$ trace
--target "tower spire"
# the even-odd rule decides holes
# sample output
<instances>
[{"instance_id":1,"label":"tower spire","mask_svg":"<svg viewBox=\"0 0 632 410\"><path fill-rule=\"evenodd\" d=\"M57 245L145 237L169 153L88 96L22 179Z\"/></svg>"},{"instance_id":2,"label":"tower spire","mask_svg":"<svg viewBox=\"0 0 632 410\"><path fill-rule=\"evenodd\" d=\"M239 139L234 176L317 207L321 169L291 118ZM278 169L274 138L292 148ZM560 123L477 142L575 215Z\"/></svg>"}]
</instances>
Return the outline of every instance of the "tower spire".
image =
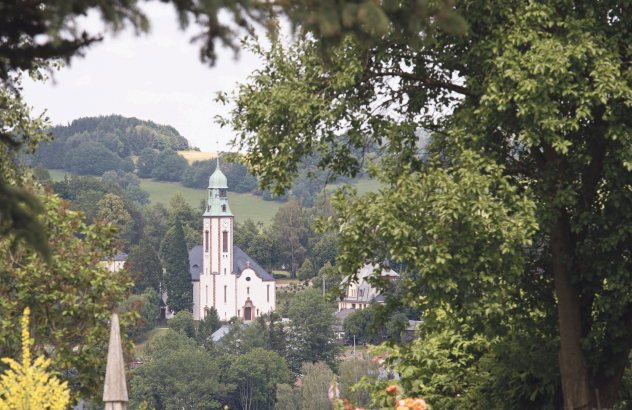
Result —
<instances>
[{"instance_id":1,"label":"tower spire","mask_svg":"<svg viewBox=\"0 0 632 410\"><path fill-rule=\"evenodd\" d=\"M219 144L218 140L216 140L217 148L217 167L219 170L219 158L220 154L219 149Z\"/></svg>"}]
</instances>

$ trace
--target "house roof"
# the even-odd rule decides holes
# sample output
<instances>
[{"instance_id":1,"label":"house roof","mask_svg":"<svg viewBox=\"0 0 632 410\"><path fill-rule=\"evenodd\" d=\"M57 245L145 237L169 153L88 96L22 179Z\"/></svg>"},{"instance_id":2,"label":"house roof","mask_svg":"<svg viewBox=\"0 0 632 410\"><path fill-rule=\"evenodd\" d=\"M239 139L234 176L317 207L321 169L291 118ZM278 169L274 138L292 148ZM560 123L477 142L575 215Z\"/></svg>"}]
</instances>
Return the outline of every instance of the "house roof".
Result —
<instances>
[{"instance_id":1,"label":"house roof","mask_svg":"<svg viewBox=\"0 0 632 410\"><path fill-rule=\"evenodd\" d=\"M203 270L203 249L202 245L198 245L189 250L190 269L192 281L199 281L200 275Z\"/></svg>"},{"instance_id":2,"label":"house roof","mask_svg":"<svg viewBox=\"0 0 632 410\"><path fill-rule=\"evenodd\" d=\"M249 267L255 271L255 273L265 281L276 281L273 277L259 265L238 246L233 246L233 266L234 272L239 278L245 269ZM191 278L192 281L199 281L200 276L203 272L203 249L202 245L198 245L189 250L189 254Z\"/></svg>"},{"instance_id":3,"label":"house roof","mask_svg":"<svg viewBox=\"0 0 632 410\"><path fill-rule=\"evenodd\" d=\"M231 325L223 325L211 335L214 342L218 342L230 329Z\"/></svg>"},{"instance_id":4,"label":"house roof","mask_svg":"<svg viewBox=\"0 0 632 410\"><path fill-rule=\"evenodd\" d=\"M273 277L264 269L259 265L238 246L233 246L233 268L238 277L240 277L243 271L248 267L254 270L257 275L264 281L275 281L274 277Z\"/></svg>"},{"instance_id":5,"label":"house roof","mask_svg":"<svg viewBox=\"0 0 632 410\"><path fill-rule=\"evenodd\" d=\"M221 340L230 330L233 325L222 325L220 328L211 335L213 342L221 344ZM238 325L243 329L248 325L245 324Z\"/></svg>"},{"instance_id":6,"label":"house roof","mask_svg":"<svg viewBox=\"0 0 632 410\"><path fill-rule=\"evenodd\" d=\"M117 253L112 260L115 261L126 261L128 258L128 254L124 253ZM100 260L103 261L107 261L110 259L106 258L104 258Z\"/></svg>"},{"instance_id":7,"label":"house roof","mask_svg":"<svg viewBox=\"0 0 632 410\"><path fill-rule=\"evenodd\" d=\"M124 253L120 253L116 255L115 254L114 261L126 261L128 258L128 254Z\"/></svg>"}]
</instances>

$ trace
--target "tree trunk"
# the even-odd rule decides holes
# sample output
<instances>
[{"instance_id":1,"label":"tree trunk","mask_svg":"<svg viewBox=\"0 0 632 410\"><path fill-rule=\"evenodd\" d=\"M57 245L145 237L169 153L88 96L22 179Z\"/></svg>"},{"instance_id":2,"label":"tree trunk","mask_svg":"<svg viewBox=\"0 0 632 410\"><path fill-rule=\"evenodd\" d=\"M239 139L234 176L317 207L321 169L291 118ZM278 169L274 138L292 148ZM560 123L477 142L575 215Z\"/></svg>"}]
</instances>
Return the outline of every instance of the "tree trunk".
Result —
<instances>
[{"instance_id":1,"label":"tree trunk","mask_svg":"<svg viewBox=\"0 0 632 410\"><path fill-rule=\"evenodd\" d=\"M551 231L551 248L553 260L553 272L557 299L559 327L561 343L561 348L558 354L565 410L573 410L588 409L591 402L586 359L580 344L581 335L582 337L579 292L578 286L572 283L572 277L571 272L574 256L569 217L564 209Z\"/></svg>"}]
</instances>

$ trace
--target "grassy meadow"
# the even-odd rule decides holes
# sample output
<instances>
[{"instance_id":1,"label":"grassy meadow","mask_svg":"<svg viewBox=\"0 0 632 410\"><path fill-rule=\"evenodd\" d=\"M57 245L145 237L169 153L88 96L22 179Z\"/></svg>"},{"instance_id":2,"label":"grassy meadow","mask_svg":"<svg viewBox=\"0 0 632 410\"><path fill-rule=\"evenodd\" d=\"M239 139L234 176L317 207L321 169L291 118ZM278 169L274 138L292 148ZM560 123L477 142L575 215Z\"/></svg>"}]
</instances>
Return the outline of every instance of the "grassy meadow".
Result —
<instances>
[{"instance_id":1,"label":"grassy meadow","mask_svg":"<svg viewBox=\"0 0 632 410\"><path fill-rule=\"evenodd\" d=\"M270 223L271 218L275 215L282 203L273 201L264 201L261 197L257 197L252 195L232 193L229 192L229 202L231 210L234 215L237 222L242 222L248 218L252 219L256 222L260 221L266 224ZM141 179L141 187L150 193L150 201L153 203L161 202L168 206L169 199L175 190L181 191L186 201L193 207L199 208L201 198L206 198L207 191L203 189L197 189L184 187L179 183L154 181L150 179ZM64 179L64 174L70 177L71 173L66 171L49 170L50 175L54 181L59 181Z\"/></svg>"},{"instance_id":2,"label":"grassy meadow","mask_svg":"<svg viewBox=\"0 0 632 410\"><path fill-rule=\"evenodd\" d=\"M275 215L282 203L274 201L265 201L260 197L249 194L238 194L233 192L229 194L229 204L236 221L241 222L249 218L256 222L260 221L266 224L270 223L271 218ZM141 187L150 193L150 199L151 203L161 202L167 206L170 198L174 191L179 190L183 195L186 201L193 207L199 208L201 198L206 198L207 191L204 189L197 189L184 187L181 183L171 182L162 182L149 179L142 179ZM368 192L376 192L380 187L380 182L373 180L360 180L355 185L360 196ZM64 179L64 175L70 177L71 173L66 171L58 170L49 170L50 175L54 181L59 181ZM195 151L188 151L184 154L190 154L217 155L214 153L202 153ZM332 185L328 187L328 191L332 191L338 186ZM195 160L207 158L199 158L190 156L195 159L186 158L191 162Z\"/></svg>"},{"instance_id":3,"label":"grassy meadow","mask_svg":"<svg viewBox=\"0 0 632 410\"><path fill-rule=\"evenodd\" d=\"M191 164L196 161L203 160L211 159L217 157L217 152L210 152L188 151L178 151L178 154L182 156Z\"/></svg>"}]
</instances>

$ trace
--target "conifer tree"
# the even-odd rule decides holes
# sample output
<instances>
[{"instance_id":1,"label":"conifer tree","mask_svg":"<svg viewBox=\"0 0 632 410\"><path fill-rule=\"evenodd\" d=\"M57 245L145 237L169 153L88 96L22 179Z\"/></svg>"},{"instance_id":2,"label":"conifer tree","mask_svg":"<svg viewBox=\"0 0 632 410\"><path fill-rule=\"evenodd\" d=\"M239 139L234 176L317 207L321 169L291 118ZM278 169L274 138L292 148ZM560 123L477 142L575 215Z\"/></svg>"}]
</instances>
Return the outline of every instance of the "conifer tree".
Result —
<instances>
[{"instance_id":1,"label":"conifer tree","mask_svg":"<svg viewBox=\"0 0 632 410\"><path fill-rule=\"evenodd\" d=\"M277 353L282 357L284 357L286 353L286 339L283 322L277 322L278 319L280 319L280 315L276 313L272 313L270 317L269 334L269 344L271 349Z\"/></svg>"},{"instance_id":2,"label":"conifer tree","mask_svg":"<svg viewBox=\"0 0 632 410\"><path fill-rule=\"evenodd\" d=\"M133 289L134 293L140 294L144 292L146 288L153 288L156 292L160 291L162 276L162 266L156 251L149 238L143 238L138 246L134 247L130 253L125 266L135 277L135 285Z\"/></svg>"},{"instance_id":3,"label":"conifer tree","mask_svg":"<svg viewBox=\"0 0 632 410\"><path fill-rule=\"evenodd\" d=\"M207 339L217 330L221 327L221 322L218 314L216 308L212 306L204 318L199 321L197 337L200 343L204 344Z\"/></svg>"},{"instance_id":4,"label":"conifer tree","mask_svg":"<svg viewBox=\"0 0 632 410\"><path fill-rule=\"evenodd\" d=\"M180 221L176 220L174 227L167 232L161 244L160 252L166 272L165 277L165 287L168 295L168 299L167 303L170 310L175 313L185 310L191 312L192 310L192 288L191 281L189 257L182 227Z\"/></svg>"}]
</instances>

